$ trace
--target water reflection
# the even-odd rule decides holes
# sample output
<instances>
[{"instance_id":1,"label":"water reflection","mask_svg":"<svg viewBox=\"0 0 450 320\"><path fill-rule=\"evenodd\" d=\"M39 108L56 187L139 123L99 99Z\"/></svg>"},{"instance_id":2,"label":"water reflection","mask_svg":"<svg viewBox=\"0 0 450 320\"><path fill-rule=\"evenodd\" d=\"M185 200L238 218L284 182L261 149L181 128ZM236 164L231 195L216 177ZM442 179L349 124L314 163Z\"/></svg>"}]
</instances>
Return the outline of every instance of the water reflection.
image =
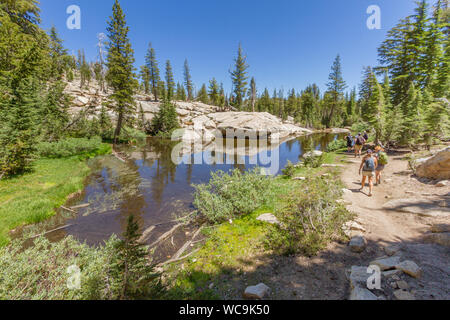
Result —
<instances>
[{"instance_id":1,"label":"water reflection","mask_svg":"<svg viewBox=\"0 0 450 320\"><path fill-rule=\"evenodd\" d=\"M149 138L145 146L139 147L126 147L123 151L129 155L130 160L124 163L111 156L95 159L91 164L93 173L88 180L84 192L75 204L90 203L88 207L78 209L78 214L61 221L60 217L55 217L55 221L60 221L61 225L65 224L71 226L52 234L52 238L56 240L67 235L71 235L92 245L97 244L110 237L113 233L120 234L125 230L128 216L132 214L137 217L143 229L156 224L170 220L177 216L183 215L192 210L192 184L206 183L209 179L211 171L221 170L226 171L235 168L244 169L254 167L250 163L250 157L234 154L235 164L195 164L183 163L176 165L172 160L171 155L176 143ZM297 138L283 143L277 146L271 146L270 154L275 153L279 158L279 167L275 173L279 173L289 161L296 163L310 144L314 149L324 151L328 144L340 136L320 134ZM192 158L205 156L204 152L184 156ZM155 230L155 236L162 232L167 230ZM243 164L237 164L238 156L242 160Z\"/></svg>"}]
</instances>

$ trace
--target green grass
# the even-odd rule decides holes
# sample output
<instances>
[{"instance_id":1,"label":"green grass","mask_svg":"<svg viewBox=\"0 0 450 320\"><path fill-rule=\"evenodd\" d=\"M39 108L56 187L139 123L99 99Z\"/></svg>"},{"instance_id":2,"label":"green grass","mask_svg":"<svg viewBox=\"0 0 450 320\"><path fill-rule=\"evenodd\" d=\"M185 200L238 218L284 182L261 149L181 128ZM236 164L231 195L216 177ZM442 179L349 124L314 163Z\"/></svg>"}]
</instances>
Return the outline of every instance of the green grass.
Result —
<instances>
[{"instance_id":1,"label":"green grass","mask_svg":"<svg viewBox=\"0 0 450 320\"><path fill-rule=\"evenodd\" d=\"M0 180L0 246L6 245L10 240L8 235L9 231L14 229L20 226L40 222L55 214L54 209L64 204L68 196L73 193L80 191L83 187L83 181L90 172L86 162L75 156L76 157L57 159L40 159L35 162L33 172L5 180Z\"/></svg>"},{"instance_id":2,"label":"green grass","mask_svg":"<svg viewBox=\"0 0 450 320\"><path fill-rule=\"evenodd\" d=\"M296 188L301 187L304 182L290 179L284 176L277 176L271 186L271 191L265 206L260 208L249 214L234 220L232 224L228 222L204 229L203 233L206 237L204 244L199 245L200 250L186 260L166 267L169 277L170 286L167 297L169 299L217 299L221 298L216 289L209 289L209 283L214 282L216 287L222 285L216 281L224 273L240 270L244 261L248 262L253 254L260 252L267 252L266 241L266 236L273 226L256 220L258 216L264 213L274 213L276 207L280 205L283 196ZM340 168L310 168L300 167L295 169L294 177L302 176L307 178L326 173L337 176ZM334 153L324 153L324 163L338 163L342 160L340 156ZM179 268L182 263L184 268Z\"/></svg>"}]
</instances>

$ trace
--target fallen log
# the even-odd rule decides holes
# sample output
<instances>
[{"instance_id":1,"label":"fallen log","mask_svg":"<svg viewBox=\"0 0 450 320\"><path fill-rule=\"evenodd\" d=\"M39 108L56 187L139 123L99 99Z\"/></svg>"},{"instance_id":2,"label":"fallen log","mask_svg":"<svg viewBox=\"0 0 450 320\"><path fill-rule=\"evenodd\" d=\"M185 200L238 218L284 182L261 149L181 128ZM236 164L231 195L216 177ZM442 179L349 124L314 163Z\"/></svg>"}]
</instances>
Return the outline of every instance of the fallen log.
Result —
<instances>
[{"instance_id":1,"label":"fallen log","mask_svg":"<svg viewBox=\"0 0 450 320\"><path fill-rule=\"evenodd\" d=\"M90 206L90 204L88 203L84 204L82 204L75 206L69 208L73 210L78 209L85 208Z\"/></svg>"},{"instance_id":2,"label":"fallen log","mask_svg":"<svg viewBox=\"0 0 450 320\"><path fill-rule=\"evenodd\" d=\"M157 267L161 267L168 264L180 261L185 259L189 257L200 250L200 248L194 250L188 254L184 256L177 259L171 259L165 262L158 264Z\"/></svg>"},{"instance_id":3,"label":"fallen log","mask_svg":"<svg viewBox=\"0 0 450 320\"><path fill-rule=\"evenodd\" d=\"M202 230L203 226L196 231L191 239L192 240L187 241L177 252L173 257L173 259L178 259L188 248L192 243L195 238L197 237L201 230Z\"/></svg>"},{"instance_id":4,"label":"fallen log","mask_svg":"<svg viewBox=\"0 0 450 320\"><path fill-rule=\"evenodd\" d=\"M68 228L69 227L73 225L71 224L69 224L67 225L53 229L49 231L43 233L30 237L30 239L32 239L42 236L52 233L56 231L58 231L62 229Z\"/></svg>"},{"instance_id":5,"label":"fallen log","mask_svg":"<svg viewBox=\"0 0 450 320\"><path fill-rule=\"evenodd\" d=\"M153 247L164 240L177 230L180 227L184 225L185 225L185 223L181 223L174 226L174 227L159 237L156 241L149 245L149 247Z\"/></svg>"},{"instance_id":6,"label":"fallen log","mask_svg":"<svg viewBox=\"0 0 450 320\"><path fill-rule=\"evenodd\" d=\"M149 227L143 232L143 234L139 240L139 242L144 242L147 238L150 233L157 227L163 225L172 223L179 222L187 218L195 213L197 211L194 211L189 214L183 217L178 218L174 220L169 221L156 224Z\"/></svg>"},{"instance_id":7,"label":"fallen log","mask_svg":"<svg viewBox=\"0 0 450 320\"><path fill-rule=\"evenodd\" d=\"M142 242L141 243L146 241L151 232L155 229L155 226L151 226L145 230L139 239L138 242Z\"/></svg>"},{"instance_id":8,"label":"fallen log","mask_svg":"<svg viewBox=\"0 0 450 320\"><path fill-rule=\"evenodd\" d=\"M67 211L77 214L77 212L64 206L59 207Z\"/></svg>"}]
</instances>

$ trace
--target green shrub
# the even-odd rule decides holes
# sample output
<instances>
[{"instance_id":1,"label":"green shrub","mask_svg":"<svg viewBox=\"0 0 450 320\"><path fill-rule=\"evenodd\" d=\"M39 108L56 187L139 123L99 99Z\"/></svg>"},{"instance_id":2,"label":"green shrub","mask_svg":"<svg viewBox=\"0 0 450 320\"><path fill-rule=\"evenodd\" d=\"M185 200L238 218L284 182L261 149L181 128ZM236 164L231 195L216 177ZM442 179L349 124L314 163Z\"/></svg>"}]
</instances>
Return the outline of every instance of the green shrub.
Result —
<instances>
[{"instance_id":1,"label":"green shrub","mask_svg":"<svg viewBox=\"0 0 450 320\"><path fill-rule=\"evenodd\" d=\"M308 255L313 255L323 248L331 241L339 238L343 236L342 225L351 218L351 214L347 211L343 205L337 203L336 201L341 195L342 186L334 180L317 177L302 184L302 188L298 188L293 191L284 197L281 205L276 210L276 215L280 222L280 225L275 227L274 231L269 234L267 241L268 245L280 253L285 254L302 253Z\"/></svg>"},{"instance_id":2,"label":"green shrub","mask_svg":"<svg viewBox=\"0 0 450 320\"><path fill-rule=\"evenodd\" d=\"M211 223L219 223L240 215L248 214L264 204L266 198L271 189L269 187L272 182L272 178L261 174L260 168L257 168L243 173L238 168L228 173L221 171L211 174L211 178L208 184L193 185L195 189L194 198L194 205L198 210L202 218Z\"/></svg>"},{"instance_id":3,"label":"green shrub","mask_svg":"<svg viewBox=\"0 0 450 320\"><path fill-rule=\"evenodd\" d=\"M171 102L166 100L161 104L159 112L156 114L151 123L150 134L156 136L163 138L170 138L172 132L180 126L178 120L178 116L176 110L176 106Z\"/></svg>"},{"instance_id":4,"label":"green shrub","mask_svg":"<svg viewBox=\"0 0 450 320\"><path fill-rule=\"evenodd\" d=\"M294 164L290 161L288 159L288 161L284 169L282 169L283 176L284 175L288 177L293 177L293 176L295 172L295 168Z\"/></svg>"},{"instance_id":5,"label":"green shrub","mask_svg":"<svg viewBox=\"0 0 450 320\"><path fill-rule=\"evenodd\" d=\"M329 143L327 147L327 152L331 152L340 151L347 148L347 144L345 140L341 139L337 139Z\"/></svg>"},{"instance_id":6,"label":"green shrub","mask_svg":"<svg viewBox=\"0 0 450 320\"><path fill-rule=\"evenodd\" d=\"M303 162L305 166L306 167L313 168L317 168L321 166L324 163L325 159L325 154L321 154L323 155L317 156L312 155L304 158Z\"/></svg>"},{"instance_id":7,"label":"green shrub","mask_svg":"<svg viewBox=\"0 0 450 320\"><path fill-rule=\"evenodd\" d=\"M13 241L9 246L0 248L0 300L43 300L100 299L105 298L102 286L106 277L105 268L109 255L113 254L112 245L118 240L113 238L101 249L89 248L86 244L81 244L69 236L58 243L50 243L46 238L42 237L35 240L33 245L24 250L21 242ZM67 281L71 275L67 273L68 268L74 264L81 269L81 290L68 290Z\"/></svg>"},{"instance_id":8,"label":"green shrub","mask_svg":"<svg viewBox=\"0 0 450 320\"><path fill-rule=\"evenodd\" d=\"M148 247L136 242L140 235L137 231L137 225L131 218L128 223L127 231L123 236L124 240L120 240L114 234L103 246L91 247L80 243L69 236L58 242L52 244L44 237L37 238L31 246L24 248L24 244L20 241L14 241L8 246L0 248L0 300L105 300L128 299L150 299L159 298L163 291L158 274L154 272L154 267L148 260ZM75 272L69 272L72 265L80 270L80 288L68 289L68 280L73 279Z\"/></svg>"},{"instance_id":9,"label":"green shrub","mask_svg":"<svg viewBox=\"0 0 450 320\"><path fill-rule=\"evenodd\" d=\"M121 132L121 134L119 138L120 141L125 142L130 142L136 144L142 144L146 142L146 140L147 136L145 132L141 131L141 130L130 127L124 127Z\"/></svg>"},{"instance_id":10,"label":"green shrub","mask_svg":"<svg viewBox=\"0 0 450 320\"><path fill-rule=\"evenodd\" d=\"M91 139L83 138L69 138L55 142L42 142L37 145L38 155L44 158L62 158L69 157L77 155L85 157L90 157L98 155L105 154L110 152L110 146L102 143L102 139L99 137L95 137Z\"/></svg>"}]
</instances>

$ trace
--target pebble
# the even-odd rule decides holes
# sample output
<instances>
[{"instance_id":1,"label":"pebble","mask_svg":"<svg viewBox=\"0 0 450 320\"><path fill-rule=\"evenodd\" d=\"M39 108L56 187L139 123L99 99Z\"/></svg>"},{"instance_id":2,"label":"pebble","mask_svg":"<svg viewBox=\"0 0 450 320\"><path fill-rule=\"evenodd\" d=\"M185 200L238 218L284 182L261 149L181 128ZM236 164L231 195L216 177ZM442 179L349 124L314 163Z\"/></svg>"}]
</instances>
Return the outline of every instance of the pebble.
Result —
<instances>
[{"instance_id":1,"label":"pebble","mask_svg":"<svg viewBox=\"0 0 450 320\"><path fill-rule=\"evenodd\" d=\"M406 290L410 289L409 288L409 286L407 282L403 280L399 281L396 282L396 283L399 289Z\"/></svg>"},{"instance_id":2,"label":"pebble","mask_svg":"<svg viewBox=\"0 0 450 320\"><path fill-rule=\"evenodd\" d=\"M407 291L403 290L399 289L401 290L398 290L394 291L394 295L397 300L415 300L415 299L414 295L413 295Z\"/></svg>"}]
</instances>

